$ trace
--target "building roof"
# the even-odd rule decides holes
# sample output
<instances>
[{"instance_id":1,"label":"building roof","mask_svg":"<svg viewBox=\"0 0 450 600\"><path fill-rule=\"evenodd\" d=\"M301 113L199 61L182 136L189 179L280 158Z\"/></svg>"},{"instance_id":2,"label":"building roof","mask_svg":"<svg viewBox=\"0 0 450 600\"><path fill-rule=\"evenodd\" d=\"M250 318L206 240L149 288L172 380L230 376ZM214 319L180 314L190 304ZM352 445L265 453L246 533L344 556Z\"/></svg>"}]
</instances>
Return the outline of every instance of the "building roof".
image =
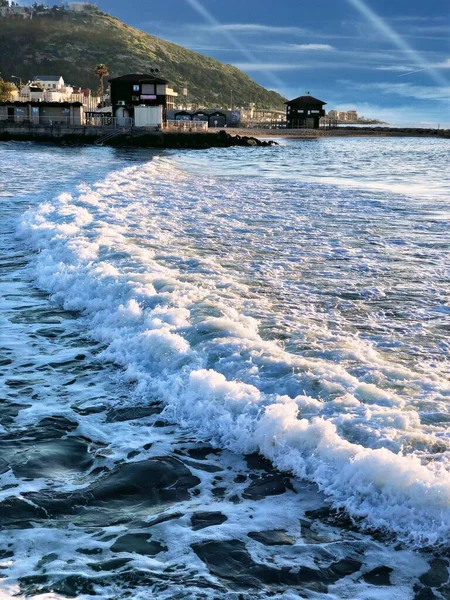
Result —
<instances>
[{"instance_id":1,"label":"building roof","mask_svg":"<svg viewBox=\"0 0 450 600\"><path fill-rule=\"evenodd\" d=\"M36 76L34 77L34 81L60 81L58 80L62 78L62 76L55 76L46 75L42 76Z\"/></svg>"},{"instance_id":2,"label":"building roof","mask_svg":"<svg viewBox=\"0 0 450 600\"><path fill-rule=\"evenodd\" d=\"M324 105L327 104L327 103L309 95L305 95L307 96L300 96L296 98L285 103L286 104L296 103L300 104L302 103L306 104L310 104L315 103Z\"/></svg>"},{"instance_id":3,"label":"building roof","mask_svg":"<svg viewBox=\"0 0 450 600\"><path fill-rule=\"evenodd\" d=\"M136 82L149 81L153 83L157 83L166 84L170 82L162 78L158 77L153 74L128 74L117 77L109 79L109 82L118 81L125 81Z\"/></svg>"}]
</instances>

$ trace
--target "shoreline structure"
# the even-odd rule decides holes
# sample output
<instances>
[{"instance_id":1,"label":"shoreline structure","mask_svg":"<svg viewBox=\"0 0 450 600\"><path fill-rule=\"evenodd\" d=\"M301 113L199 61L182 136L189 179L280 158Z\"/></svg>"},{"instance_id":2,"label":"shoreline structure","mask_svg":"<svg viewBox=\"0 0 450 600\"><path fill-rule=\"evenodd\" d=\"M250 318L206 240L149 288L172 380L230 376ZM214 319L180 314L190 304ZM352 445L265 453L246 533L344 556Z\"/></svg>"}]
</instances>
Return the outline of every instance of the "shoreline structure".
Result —
<instances>
[{"instance_id":1,"label":"shoreline structure","mask_svg":"<svg viewBox=\"0 0 450 600\"><path fill-rule=\"evenodd\" d=\"M63 145L91 145L121 147L131 147L205 149L215 147L247 146L251 147L279 145L273 138L288 139L319 139L331 137L433 137L450 139L450 129L393 128L385 127L332 129L328 130L286 129L212 129L206 132L192 132L116 130L78 126L70 127L55 126L49 127L37 127L11 124L0 128L0 141L24 141L47 142Z\"/></svg>"}]
</instances>

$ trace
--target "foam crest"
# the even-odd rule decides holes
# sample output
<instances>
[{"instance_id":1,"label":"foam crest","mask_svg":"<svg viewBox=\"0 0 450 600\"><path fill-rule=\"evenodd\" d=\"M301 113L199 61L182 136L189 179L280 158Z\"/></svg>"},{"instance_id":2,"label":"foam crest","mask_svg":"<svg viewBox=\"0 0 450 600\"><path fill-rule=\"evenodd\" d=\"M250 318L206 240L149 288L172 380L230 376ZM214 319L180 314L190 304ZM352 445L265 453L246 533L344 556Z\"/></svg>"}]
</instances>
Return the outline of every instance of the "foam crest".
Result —
<instances>
[{"instance_id":1,"label":"foam crest","mask_svg":"<svg viewBox=\"0 0 450 600\"><path fill-rule=\"evenodd\" d=\"M210 180L203 184L174 168L169 160L160 160L114 173L95 186L83 185L71 194L64 194L25 213L18 232L38 253L35 258L36 281L64 308L82 312L91 335L106 346L100 357L123 366L125 378L135 383L135 396L163 399L166 416L196 432L197 437L237 452L260 452L279 468L316 482L337 508L344 508L365 527L387 529L417 544L443 543L450 535L450 477L448 469L449 444L432 429L423 430L417 411L408 399L408 389L422 397L429 393L438 398L450 391L447 381L435 374L425 375L403 366L387 362L372 345L353 334L331 343L328 356L302 355L302 351L290 352L270 335L263 337L260 315L265 319L271 303L226 267L226 260L201 255L201 250L178 240L177 218L177 209L198 201L200 193L207 205L210 194L220 194ZM445 448L436 461L416 451L418 438L421 448L432 448L439 441ZM204 239L215 236L214 225L205 223ZM319 335L311 324L304 320L305 336ZM166 207L173 203L173 213Z\"/></svg>"}]
</instances>

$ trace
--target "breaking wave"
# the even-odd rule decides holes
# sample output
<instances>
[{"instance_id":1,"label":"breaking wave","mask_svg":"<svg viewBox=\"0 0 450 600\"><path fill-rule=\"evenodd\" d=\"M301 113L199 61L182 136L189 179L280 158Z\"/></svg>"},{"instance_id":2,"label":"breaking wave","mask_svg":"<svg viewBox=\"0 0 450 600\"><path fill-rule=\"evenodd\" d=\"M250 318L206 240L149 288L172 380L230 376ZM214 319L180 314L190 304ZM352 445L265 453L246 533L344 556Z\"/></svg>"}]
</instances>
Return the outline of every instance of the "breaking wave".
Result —
<instances>
[{"instance_id":1,"label":"breaking wave","mask_svg":"<svg viewBox=\"0 0 450 600\"><path fill-rule=\"evenodd\" d=\"M450 477L448 467L450 447L445 430L421 424L420 405L444 406L450 396L450 385L441 373L393 362L371 343L354 332L342 331L338 340L324 323L319 342L328 345L321 355L285 343L268 325L276 305L271 296L229 265L228 252L247 252L229 237L218 230L220 220L207 219L213 202L215 214L222 212L225 220L239 221L239 213L230 213L231 198L245 203L245 194L259 183L255 180L238 187L178 169L175 160L158 158L142 166L132 167L108 175L104 181L90 186L85 184L27 211L21 219L18 233L37 252L34 265L36 282L67 310L80 311L92 337L104 344L100 358L122 366L124 379L130 382L130 404L159 399L165 402L165 414L174 422L195 432L197 438L239 453L260 452L278 468L315 482L336 508L344 509L365 528L387 530L416 545L443 544L450 534ZM302 339L315 337L315 325L308 328L309 311L300 298L291 298L296 310L304 315L299 327ZM276 252L276 244L266 230L268 252ZM185 232L196 225L195 233L187 239Z\"/></svg>"}]
</instances>

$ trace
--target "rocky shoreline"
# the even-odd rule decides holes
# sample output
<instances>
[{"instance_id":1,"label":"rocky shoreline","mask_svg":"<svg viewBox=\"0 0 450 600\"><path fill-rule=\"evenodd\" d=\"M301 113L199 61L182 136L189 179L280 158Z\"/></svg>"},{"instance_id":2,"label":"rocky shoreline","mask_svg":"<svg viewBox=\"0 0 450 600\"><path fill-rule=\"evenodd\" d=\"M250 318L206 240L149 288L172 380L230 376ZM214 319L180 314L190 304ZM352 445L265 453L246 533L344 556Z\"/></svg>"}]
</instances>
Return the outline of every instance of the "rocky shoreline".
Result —
<instances>
[{"instance_id":1,"label":"rocky shoreline","mask_svg":"<svg viewBox=\"0 0 450 600\"><path fill-rule=\"evenodd\" d=\"M148 132L119 132L114 137L103 131L98 131L87 128L64 130L58 127L37 129L8 127L0 131L0 141L26 141L50 143L65 146L93 145L119 147L153 148L166 149L200 149L232 147L267 147L279 145L273 138L290 139L319 139L331 137L436 137L442 139L450 139L450 129L437 129L374 127L370 128L350 127L338 129L320 130L252 129L214 130L206 132L176 132L170 131Z\"/></svg>"},{"instance_id":2,"label":"rocky shoreline","mask_svg":"<svg viewBox=\"0 0 450 600\"><path fill-rule=\"evenodd\" d=\"M211 132L192 132L188 133L170 132L121 133L103 141L101 136L78 133L64 133L54 129L43 131L34 131L30 129L25 131L13 131L9 129L0 132L0 141L26 141L51 143L65 146L82 145L93 145L117 147L155 148L168 149L206 149L216 147L266 147L278 145L274 140L262 140L250 135L230 134L224 130Z\"/></svg>"},{"instance_id":3,"label":"rocky shoreline","mask_svg":"<svg viewBox=\"0 0 450 600\"><path fill-rule=\"evenodd\" d=\"M233 133L241 135L254 136L262 138L310 139L311 138L336 137L429 137L446 138L450 139L450 129L411 128L375 127L349 127L342 128L322 129L317 130L287 129L233 129Z\"/></svg>"}]
</instances>

